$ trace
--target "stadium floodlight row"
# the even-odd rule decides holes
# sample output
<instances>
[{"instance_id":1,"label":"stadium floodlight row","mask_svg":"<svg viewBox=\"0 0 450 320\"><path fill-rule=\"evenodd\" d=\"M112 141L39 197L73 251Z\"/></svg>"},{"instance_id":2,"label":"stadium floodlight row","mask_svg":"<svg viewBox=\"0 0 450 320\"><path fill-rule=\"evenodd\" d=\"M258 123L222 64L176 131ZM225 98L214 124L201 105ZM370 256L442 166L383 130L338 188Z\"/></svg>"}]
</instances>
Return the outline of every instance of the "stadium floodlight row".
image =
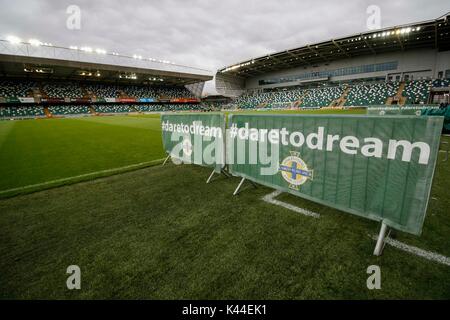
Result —
<instances>
[{"instance_id":1,"label":"stadium floodlight row","mask_svg":"<svg viewBox=\"0 0 450 320\"><path fill-rule=\"evenodd\" d=\"M44 43L35 39L31 39L27 41L23 41L19 38L14 36L8 36L7 39L0 39L0 54L35 58L62 60L69 61L112 65L163 71L183 73L190 73L209 76L211 71L205 69L177 64L171 61L152 58L148 58L135 54L131 56L120 54L116 52L108 52L103 49L93 49L90 47L83 47L71 46L68 48L54 45L50 43Z\"/></svg>"}]
</instances>

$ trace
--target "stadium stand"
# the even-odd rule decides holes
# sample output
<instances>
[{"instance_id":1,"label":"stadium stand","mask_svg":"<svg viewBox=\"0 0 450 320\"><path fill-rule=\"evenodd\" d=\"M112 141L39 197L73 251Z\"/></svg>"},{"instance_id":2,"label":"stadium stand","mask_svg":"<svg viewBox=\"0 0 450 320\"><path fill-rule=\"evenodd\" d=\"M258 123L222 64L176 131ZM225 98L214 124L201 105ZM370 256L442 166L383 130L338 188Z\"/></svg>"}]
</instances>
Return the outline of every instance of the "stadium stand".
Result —
<instances>
[{"instance_id":1,"label":"stadium stand","mask_svg":"<svg viewBox=\"0 0 450 320\"><path fill-rule=\"evenodd\" d=\"M385 104L388 98L395 95L400 86L399 82L384 82L380 83L366 84L352 86L347 96L345 104L347 106L356 106L377 105L381 105Z\"/></svg>"},{"instance_id":2,"label":"stadium stand","mask_svg":"<svg viewBox=\"0 0 450 320\"><path fill-rule=\"evenodd\" d=\"M151 98L156 99L163 98L174 99L191 98L195 98L192 93L187 90L187 89L183 87L163 88L144 86L126 86L121 89L128 96L138 98Z\"/></svg>"},{"instance_id":3,"label":"stadium stand","mask_svg":"<svg viewBox=\"0 0 450 320\"><path fill-rule=\"evenodd\" d=\"M422 104L427 103L430 93L431 81L427 80L418 80L416 81L408 81L403 92L403 96L407 98L406 104Z\"/></svg>"},{"instance_id":4,"label":"stadium stand","mask_svg":"<svg viewBox=\"0 0 450 320\"><path fill-rule=\"evenodd\" d=\"M200 104L134 104L136 105L131 105L131 107L140 112L167 112L174 111L172 112L179 111L200 111L206 109Z\"/></svg>"},{"instance_id":5,"label":"stadium stand","mask_svg":"<svg viewBox=\"0 0 450 320\"><path fill-rule=\"evenodd\" d=\"M431 84L435 87L448 87L450 84L450 80L435 80L432 82L429 80L419 80L402 83L397 81L391 82L367 82L367 83L326 87L309 89L296 89L281 91L257 92L244 93L233 102L241 109L264 108L282 108L290 107L295 102L300 102L297 106L302 107L352 106L365 106L391 104L394 97L401 94L405 99L404 104L423 104L428 103L428 99L430 94Z\"/></svg>"},{"instance_id":6,"label":"stadium stand","mask_svg":"<svg viewBox=\"0 0 450 320\"><path fill-rule=\"evenodd\" d=\"M94 107L96 112L101 113L123 113L136 112L136 111L132 106L124 104L119 104L121 105L97 105Z\"/></svg>"},{"instance_id":7,"label":"stadium stand","mask_svg":"<svg viewBox=\"0 0 450 320\"><path fill-rule=\"evenodd\" d=\"M432 85L435 89L436 88L450 87L450 79L437 79L433 81Z\"/></svg>"},{"instance_id":8,"label":"stadium stand","mask_svg":"<svg viewBox=\"0 0 450 320\"><path fill-rule=\"evenodd\" d=\"M45 81L40 83L28 81L15 81L5 80L0 82L0 97L8 98L9 97L33 97L33 90L37 90L41 96L48 98L60 98L58 99L70 98L74 99L81 98L117 98L122 96L139 99L139 98L168 99L191 99L196 97L189 90L182 86L165 87L151 86L100 84L83 84L76 82L65 82Z\"/></svg>"},{"instance_id":9,"label":"stadium stand","mask_svg":"<svg viewBox=\"0 0 450 320\"><path fill-rule=\"evenodd\" d=\"M0 97L31 97L32 95L32 89L37 86L35 82L27 81L13 81L3 80L5 81L0 81Z\"/></svg>"},{"instance_id":10,"label":"stadium stand","mask_svg":"<svg viewBox=\"0 0 450 320\"><path fill-rule=\"evenodd\" d=\"M34 117L41 117L46 116L44 112L43 107L39 106L20 106L16 107L16 106L12 107L6 106L7 107L2 106L1 108L0 106L0 117L5 118L13 118Z\"/></svg>"},{"instance_id":11,"label":"stadium stand","mask_svg":"<svg viewBox=\"0 0 450 320\"><path fill-rule=\"evenodd\" d=\"M340 98L344 91L344 86L338 87L331 87L314 89L310 89L306 91L304 97L302 100L301 107L324 107L328 106L335 100Z\"/></svg>"},{"instance_id":12,"label":"stadium stand","mask_svg":"<svg viewBox=\"0 0 450 320\"><path fill-rule=\"evenodd\" d=\"M204 109L200 104L121 104L119 105L103 105L95 106L95 111L99 113L119 113L142 112L158 112L181 111L199 111Z\"/></svg>"},{"instance_id":13,"label":"stadium stand","mask_svg":"<svg viewBox=\"0 0 450 320\"><path fill-rule=\"evenodd\" d=\"M297 89L289 90L276 91L257 93L244 94L236 99L235 103L242 109L249 109L259 107L272 107L280 104L285 105L294 102L298 100L302 97L303 93L302 91Z\"/></svg>"},{"instance_id":14,"label":"stadium stand","mask_svg":"<svg viewBox=\"0 0 450 320\"><path fill-rule=\"evenodd\" d=\"M125 104L95 105L91 106L85 105L52 105L48 106L49 115L56 116L83 115L92 114L91 109L100 114L114 114L138 112L166 112L189 111L202 111L209 110L212 108L199 104L179 103L181 104ZM35 105L29 105L25 106L0 106L0 118L9 119L9 118L38 117L42 117L46 116L43 106Z\"/></svg>"},{"instance_id":15,"label":"stadium stand","mask_svg":"<svg viewBox=\"0 0 450 320\"><path fill-rule=\"evenodd\" d=\"M282 109L294 107L307 108L312 108L342 106L364 106L390 104L394 96L403 96L402 105L424 104L428 103L431 88L447 88L450 84L450 79L436 80L419 80L403 82L367 82L359 84L325 85L315 88L287 88L268 91L251 92L245 93L229 103L216 105L209 103L169 103L169 99L193 98L193 94L184 87L164 87L140 85L90 84L82 84L75 82L47 82L39 83L28 81L13 81L5 80L0 82L0 101L2 105L0 114L1 118L19 117L30 117L80 115L93 113L108 114L139 112L196 111L204 111L228 108L252 109L256 108L275 109ZM51 105L44 109L45 105L29 105L17 106L20 101L15 101L14 105L9 106L7 100L1 100L3 98L31 96L34 92L42 92L46 98L96 98L92 104L74 105L69 104ZM105 104L98 104L98 99L113 98L131 98L139 99L144 98L154 99L155 103L137 103L125 104L121 103ZM167 100L167 103L159 103L157 99Z\"/></svg>"},{"instance_id":16,"label":"stadium stand","mask_svg":"<svg viewBox=\"0 0 450 320\"><path fill-rule=\"evenodd\" d=\"M85 114L89 114L90 110L89 106L83 105L53 105L48 107L48 109L51 115L72 115Z\"/></svg>"},{"instance_id":17,"label":"stadium stand","mask_svg":"<svg viewBox=\"0 0 450 320\"><path fill-rule=\"evenodd\" d=\"M47 83L43 85L44 92L48 97L53 98L83 98L83 93L81 88L78 84L71 82L67 82L65 83Z\"/></svg>"},{"instance_id":18,"label":"stadium stand","mask_svg":"<svg viewBox=\"0 0 450 320\"><path fill-rule=\"evenodd\" d=\"M94 84L90 84L85 86L85 89L88 95L92 97L113 98L115 98L119 96L119 87L114 85Z\"/></svg>"}]
</instances>

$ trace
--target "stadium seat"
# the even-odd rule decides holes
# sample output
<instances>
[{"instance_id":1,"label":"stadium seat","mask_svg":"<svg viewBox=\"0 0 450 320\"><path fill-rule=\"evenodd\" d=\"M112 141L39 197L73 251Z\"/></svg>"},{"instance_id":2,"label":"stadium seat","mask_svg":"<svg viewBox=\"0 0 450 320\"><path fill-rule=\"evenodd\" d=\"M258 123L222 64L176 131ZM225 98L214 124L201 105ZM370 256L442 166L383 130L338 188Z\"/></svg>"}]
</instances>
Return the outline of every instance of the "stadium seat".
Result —
<instances>
[{"instance_id":1,"label":"stadium seat","mask_svg":"<svg viewBox=\"0 0 450 320\"><path fill-rule=\"evenodd\" d=\"M4 106L0 107L0 117L3 118L18 118L37 117L41 117L46 116L44 112L43 107L39 106L32 106L34 105L28 106L29 105L25 106Z\"/></svg>"},{"instance_id":2,"label":"stadium seat","mask_svg":"<svg viewBox=\"0 0 450 320\"><path fill-rule=\"evenodd\" d=\"M163 88L147 86L124 86L122 90L127 96L137 98L151 98L156 99L163 98L172 99L191 98L195 98L190 91L183 87Z\"/></svg>"},{"instance_id":3,"label":"stadium seat","mask_svg":"<svg viewBox=\"0 0 450 320\"><path fill-rule=\"evenodd\" d=\"M55 106L49 106L48 108L49 112L53 115L72 115L85 114L89 114L90 112L89 106L83 105L57 105Z\"/></svg>"},{"instance_id":4,"label":"stadium seat","mask_svg":"<svg viewBox=\"0 0 450 320\"><path fill-rule=\"evenodd\" d=\"M357 85L351 86L349 91L347 97L345 104L347 106L360 106L377 105L381 105L385 104L388 98L394 96L397 92L400 86L399 82L382 82L380 83L376 83Z\"/></svg>"},{"instance_id":5,"label":"stadium seat","mask_svg":"<svg viewBox=\"0 0 450 320\"><path fill-rule=\"evenodd\" d=\"M277 107L281 105L288 106L292 103L299 100L302 96L303 92L297 89L290 90L275 91L259 93L245 94L237 98L235 102L240 108L245 109L250 109L255 108L259 106L268 108Z\"/></svg>"},{"instance_id":6,"label":"stadium seat","mask_svg":"<svg viewBox=\"0 0 450 320\"><path fill-rule=\"evenodd\" d=\"M304 96L302 100L301 107L325 107L330 105L332 101L337 99L341 96L344 91L344 87L328 87L326 88L308 89Z\"/></svg>"},{"instance_id":7,"label":"stadium seat","mask_svg":"<svg viewBox=\"0 0 450 320\"><path fill-rule=\"evenodd\" d=\"M65 83L46 83L43 87L45 94L50 98L83 98L83 93L81 87L75 83L67 82Z\"/></svg>"},{"instance_id":8,"label":"stadium seat","mask_svg":"<svg viewBox=\"0 0 450 320\"><path fill-rule=\"evenodd\" d=\"M118 86L112 85L96 84L94 85L92 84L84 86L87 92L91 97L102 98L114 98L119 97L119 90Z\"/></svg>"},{"instance_id":9,"label":"stadium seat","mask_svg":"<svg viewBox=\"0 0 450 320\"><path fill-rule=\"evenodd\" d=\"M119 104L121 105L96 105L95 107L95 111L99 113L123 113L136 112L136 111L132 106L124 104Z\"/></svg>"},{"instance_id":10,"label":"stadium seat","mask_svg":"<svg viewBox=\"0 0 450 320\"><path fill-rule=\"evenodd\" d=\"M407 81L403 94L407 99L406 104L423 104L428 102L429 97L430 93L431 81L427 80L420 80L416 81Z\"/></svg>"},{"instance_id":11,"label":"stadium seat","mask_svg":"<svg viewBox=\"0 0 450 320\"><path fill-rule=\"evenodd\" d=\"M36 86L36 82L26 81L10 81L4 80L6 81L0 81L0 97L32 97L32 89Z\"/></svg>"},{"instance_id":12,"label":"stadium seat","mask_svg":"<svg viewBox=\"0 0 450 320\"><path fill-rule=\"evenodd\" d=\"M450 79L437 79L433 81L432 86L435 88L450 87Z\"/></svg>"}]
</instances>

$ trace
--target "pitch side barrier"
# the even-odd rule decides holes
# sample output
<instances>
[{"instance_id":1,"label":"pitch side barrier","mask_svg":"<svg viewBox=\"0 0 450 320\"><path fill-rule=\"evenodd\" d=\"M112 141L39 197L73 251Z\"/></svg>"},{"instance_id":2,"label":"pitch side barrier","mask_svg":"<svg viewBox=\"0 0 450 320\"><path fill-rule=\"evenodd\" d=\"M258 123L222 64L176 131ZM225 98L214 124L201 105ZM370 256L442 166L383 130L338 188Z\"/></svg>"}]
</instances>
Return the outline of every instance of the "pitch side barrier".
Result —
<instances>
[{"instance_id":1,"label":"pitch side barrier","mask_svg":"<svg viewBox=\"0 0 450 320\"><path fill-rule=\"evenodd\" d=\"M183 163L194 164L214 168L207 181L208 184L215 173L223 173L228 176L224 169L225 164L225 114L213 113L203 114L199 113L185 114L163 113L161 116L161 123L163 146L165 151L168 155L163 165L171 158L175 161Z\"/></svg>"},{"instance_id":2,"label":"pitch side barrier","mask_svg":"<svg viewBox=\"0 0 450 320\"><path fill-rule=\"evenodd\" d=\"M242 177L240 186L245 179L331 207L373 220L383 222L374 254L381 255L387 226L420 236L425 216L438 153L443 117L339 115L230 115L227 139L227 165L231 174Z\"/></svg>"}]
</instances>

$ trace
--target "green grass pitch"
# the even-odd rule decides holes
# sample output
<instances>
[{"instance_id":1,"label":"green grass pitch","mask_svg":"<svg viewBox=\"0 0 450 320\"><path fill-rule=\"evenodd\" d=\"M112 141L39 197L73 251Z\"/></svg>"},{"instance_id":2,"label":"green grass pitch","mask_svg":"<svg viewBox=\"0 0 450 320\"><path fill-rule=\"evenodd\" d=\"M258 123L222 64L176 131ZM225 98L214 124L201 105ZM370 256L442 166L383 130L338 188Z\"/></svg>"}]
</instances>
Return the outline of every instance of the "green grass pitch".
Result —
<instances>
[{"instance_id":1,"label":"green grass pitch","mask_svg":"<svg viewBox=\"0 0 450 320\"><path fill-rule=\"evenodd\" d=\"M187 165L151 166L94 180L97 172L163 158L158 115L14 121L0 121L0 217L0 298L81 299L85 298L178 299L336 299L408 298L433 299L450 297L450 267L430 261L388 246L381 257L372 256L375 243L370 237L378 232L379 224L286 194L280 195L277 199L321 214L321 218L313 219L260 200L273 190L265 187L248 188L235 198L231 195L240 179L218 177L209 185L204 184L210 169ZM441 152L438 164L422 236L417 237L398 232L394 234L397 240L450 257L450 219L448 193L450 162L443 162L444 156ZM56 183L66 185L33 193L12 196L23 191L6 191L26 186L81 175L81 177ZM375 264L382 268L382 290L367 290L367 267ZM81 290L66 289L66 267L73 264L81 267ZM47 188L41 185L26 192Z\"/></svg>"}]
</instances>

